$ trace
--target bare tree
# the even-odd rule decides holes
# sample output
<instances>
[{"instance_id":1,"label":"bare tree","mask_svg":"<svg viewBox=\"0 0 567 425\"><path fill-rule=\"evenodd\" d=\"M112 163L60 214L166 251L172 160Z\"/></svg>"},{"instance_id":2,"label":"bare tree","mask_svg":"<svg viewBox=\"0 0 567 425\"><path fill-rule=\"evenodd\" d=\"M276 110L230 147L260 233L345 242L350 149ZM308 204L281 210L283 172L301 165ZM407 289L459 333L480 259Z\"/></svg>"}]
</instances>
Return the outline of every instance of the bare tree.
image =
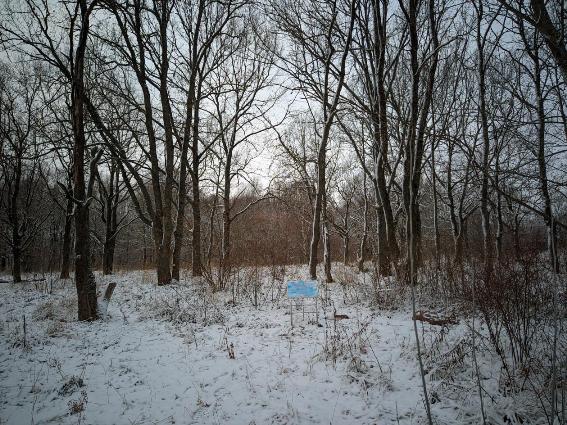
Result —
<instances>
[{"instance_id":1,"label":"bare tree","mask_svg":"<svg viewBox=\"0 0 567 425\"><path fill-rule=\"evenodd\" d=\"M191 176L192 197L188 199L191 204L193 220L192 239L192 276L202 276L202 270L200 181L202 172L202 164L213 143L203 144L199 134L200 104L209 93L203 93L203 86L208 76L231 56L230 35L227 29L239 15L240 10L246 5L246 1L229 1L223 4L213 1L198 0L195 4L191 1L179 2L178 11L184 34L188 42L189 54L181 52L187 59L185 65L187 82L184 125L182 136L180 136L181 154L179 198L175 236L174 260L174 278L179 279L180 254L184 235L184 211L186 198L185 192L187 173ZM190 163L188 159L189 151L191 155Z\"/></svg>"},{"instance_id":2,"label":"bare tree","mask_svg":"<svg viewBox=\"0 0 567 425\"><path fill-rule=\"evenodd\" d=\"M230 271L231 229L233 221L243 214L251 207L267 197L262 195L238 209L234 206L251 182L247 174L250 163L254 157L252 151L258 149L253 142L263 137L272 127L269 117L279 97L274 91L275 86L272 68L274 57L273 37L261 34L258 17L249 11L249 16L233 26L232 52L222 66L212 73L211 101L214 109L211 113L217 146L215 150L222 165L222 174L219 182L222 186L220 191L222 203L222 237L220 266L223 271ZM236 185L240 186L238 195L232 192Z\"/></svg>"},{"instance_id":3,"label":"bare tree","mask_svg":"<svg viewBox=\"0 0 567 425\"><path fill-rule=\"evenodd\" d=\"M559 261L555 254L553 248L555 244L556 234L553 218L553 211L548 179L546 143L546 97L543 78L544 74L543 66L540 55L541 50L539 32L534 32L530 37L520 20L519 27L519 31L525 47L525 50L532 62L533 66L532 71L527 74L532 77L535 96L535 105L530 105L530 109L535 112L537 125L537 148L533 149L536 153L541 195L543 200L543 210L544 214L543 218L547 229L547 246L553 267L553 269L557 274L559 271ZM532 6L536 10L541 7L545 9L543 2L533 1ZM567 51L563 60L567 64ZM544 34L543 38L547 41L548 39ZM564 72L567 71L566 65Z\"/></svg>"},{"instance_id":4,"label":"bare tree","mask_svg":"<svg viewBox=\"0 0 567 425\"><path fill-rule=\"evenodd\" d=\"M114 259L115 248L119 233L127 227L136 217L132 218L125 209L125 202L128 200L124 182L122 181L117 159L112 157L101 163L105 165L105 174L100 173L100 165L96 171L97 192L94 196L98 207L101 221L104 227L103 231L104 235L102 238L94 233L96 240L103 246L103 254L102 271L105 276L113 273Z\"/></svg>"},{"instance_id":5,"label":"bare tree","mask_svg":"<svg viewBox=\"0 0 567 425\"><path fill-rule=\"evenodd\" d=\"M352 174L349 176L348 172L341 172L343 183L339 182L337 186L338 204L334 202L329 203L334 207L331 215L330 213L330 220L333 226L342 239L343 245L343 264L348 266L350 255L350 244L354 226L352 225L353 215L353 210L355 206L355 199L360 181Z\"/></svg>"},{"instance_id":6,"label":"bare tree","mask_svg":"<svg viewBox=\"0 0 567 425\"><path fill-rule=\"evenodd\" d=\"M41 108L38 102L41 79L40 71L17 67L18 75L10 71L7 64L0 64L0 167L1 171L0 186L0 204L2 212L1 217L0 237L10 246L12 258L12 277L14 282L20 282L22 278L22 258L50 214L41 207L44 182L40 173L39 145L37 141L41 119L40 112Z\"/></svg>"},{"instance_id":7,"label":"bare tree","mask_svg":"<svg viewBox=\"0 0 567 425\"><path fill-rule=\"evenodd\" d=\"M566 83L567 81L567 50L565 34L565 28L567 20L567 9L563 1L559 0L546 1L544 0L498 0L500 4L515 15L517 19L528 24L537 30L541 35L545 43L561 72Z\"/></svg>"},{"instance_id":8,"label":"bare tree","mask_svg":"<svg viewBox=\"0 0 567 425\"><path fill-rule=\"evenodd\" d=\"M476 38L479 106L479 115L482 140L482 155L481 172L482 174L480 208L482 220L483 243L484 247L483 255L485 270L485 279L488 279L492 269L493 253L493 246L491 240L491 232L489 188L490 158L491 150L490 133L487 108L486 103L487 99L486 90L486 74L488 59L486 55L487 41L494 18L492 18L486 27L483 27L483 20L485 19L484 6L482 1L472 3L476 12Z\"/></svg>"},{"instance_id":9,"label":"bare tree","mask_svg":"<svg viewBox=\"0 0 567 425\"><path fill-rule=\"evenodd\" d=\"M373 166L367 170L374 186L378 208L378 260L380 273L390 274L390 264L397 263L399 255L399 247L396 235L396 219L391 197L391 190L395 172L396 159L391 157L391 144L388 106L392 82L396 78L400 56L407 43L407 31L402 30L402 34L395 40L400 44L388 55L388 39L394 36L388 33L396 31L388 25L389 2L380 0L366 0L361 2L353 44L357 47L353 51L353 57L357 79L346 83L349 101L363 113L372 138L371 156L373 160ZM358 149L354 146L360 162L364 147ZM357 87L357 80L361 82Z\"/></svg>"},{"instance_id":10,"label":"bare tree","mask_svg":"<svg viewBox=\"0 0 567 425\"><path fill-rule=\"evenodd\" d=\"M406 232L413 235L411 250L414 262L418 267L421 262L421 227L419 205L418 201L425 145L425 137L433 93L439 54L438 19L434 1L428 1L428 13L429 29L431 41L430 46L431 51L427 53L420 65L419 54L420 45L418 31L418 1L410 0L407 6L400 2L401 8L409 29L411 85L410 94L410 113L406 140L404 148L405 153L404 162L403 192L404 204L407 221ZM420 97L421 73L427 71L423 96ZM428 67L422 66L429 61Z\"/></svg>"},{"instance_id":11,"label":"bare tree","mask_svg":"<svg viewBox=\"0 0 567 425\"><path fill-rule=\"evenodd\" d=\"M71 3L61 3L56 14L50 3L27 0L10 13L11 20L3 22L0 27L3 33L3 43L34 59L41 61L57 70L71 87L70 98L73 135L73 191L66 195L72 198L74 205L75 231L75 280L78 298L78 320L93 320L98 318L96 291L96 283L91 267L89 208L94 180L94 169L102 151L94 152L90 162L88 181L85 172L87 145L85 130L85 101L86 97L84 76L85 60L90 31L90 18L99 1L78 0ZM65 27L61 27L54 22L62 16Z\"/></svg>"},{"instance_id":12,"label":"bare tree","mask_svg":"<svg viewBox=\"0 0 567 425\"><path fill-rule=\"evenodd\" d=\"M338 109L345 80L346 66L351 46L357 10L357 0L352 0L347 4L334 0L329 0L324 7L318 2L305 1L299 2L282 1L273 5L272 10L277 28L290 39L290 54L281 58L284 69L297 83L296 90L300 91L307 102L312 101L318 102L321 109L321 127L319 135L320 139L317 156L317 179L312 226L312 235L310 247L309 274L312 279L316 279L317 273L318 252L322 225L326 183L326 168L329 137Z\"/></svg>"}]
</instances>

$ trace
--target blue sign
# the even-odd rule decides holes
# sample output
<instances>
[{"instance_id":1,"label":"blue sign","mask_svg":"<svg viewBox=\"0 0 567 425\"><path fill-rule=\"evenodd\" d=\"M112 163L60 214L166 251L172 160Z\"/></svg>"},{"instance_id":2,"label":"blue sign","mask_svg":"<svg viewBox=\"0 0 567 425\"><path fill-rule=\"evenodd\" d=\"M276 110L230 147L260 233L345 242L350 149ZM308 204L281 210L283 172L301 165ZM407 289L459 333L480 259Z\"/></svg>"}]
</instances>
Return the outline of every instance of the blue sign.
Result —
<instances>
[{"instance_id":1,"label":"blue sign","mask_svg":"<svg viewBox=\"0 0 567 425\"><path fill-rule=\"evenodd\" d=\"M294 280L292 281L288 281L287 286L287 292L288 298L312 298L318 296L318 292L317 281L313 280L309 280L305 281L301 280Z\"/></svg>"}]
</instances>

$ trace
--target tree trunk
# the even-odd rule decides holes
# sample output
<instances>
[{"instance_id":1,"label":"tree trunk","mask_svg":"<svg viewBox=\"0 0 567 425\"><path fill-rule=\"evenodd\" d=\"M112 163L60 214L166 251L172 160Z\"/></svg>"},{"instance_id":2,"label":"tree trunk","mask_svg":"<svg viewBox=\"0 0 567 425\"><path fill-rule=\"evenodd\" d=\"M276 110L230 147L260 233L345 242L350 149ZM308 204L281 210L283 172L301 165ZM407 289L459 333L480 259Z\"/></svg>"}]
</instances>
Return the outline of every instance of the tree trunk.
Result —
<instances>
[{"instance_id":1,"label":"tree trunk","mask_svg":"<svg viewBox=\"0 0 567 425\"><path fill-rule=\"evenodd\" d=\"M75 208L75 280L78 299L78 317L79 321L88 320L94 320L98 318L97 309L96 284L90 263L90 238L89 205L87 201L87 189L85 179L85 157L86 143L84 123L84 83L83 79L84 61L89 29L89 16L86 0L78 0L80 11L81 25L75 57L74 70L71 87L72 123L74 140L73 153L73 197L76 203Z\"/></svg>"},{"instance_id":2,"label":"tree trunk","mask_svg":"<svg viewBox=\"0 0 567 425\"><path fill-rule=\"evenodd\" d=\"M323 198L322 216L323 220L324 244L324 268L326 280L327 283L332 283L334 280L332 276L331 269L331 251L330 240L329 223L327 213L327 204L326 189Z\"/></svg>"},{"instance_id":3,"label":"tree trunk","mask_svg":"<svg viewBox=\"0 0 567 425\"><path fill-rule=\"evenodd\" d=\"M168 284L171 283L171 269L172 247L174 227L173 220L173 208L174 166L175 158L173 134L174 119L173 118L168 84L169 58L168 47L169 49L169 40L167 30L169 23L170 16L168 10L172 5L167 1L156 3L160 5L159 10L160 70L159 68L160 84L159 89L160 101L162 109L163 123L165 163L165 174L163 214L163 236L160 244L162 249L159 265L159 270L158 285Z\"/></svg>"},{"instance_id":4,"label":"tree trunk","mask_svg":"<svg viewBox=\"0 0 567 425\"><path fill-rule=\"evenodd\" d=\"M21 282L21 272L22 236L20 233L20 221L19 198L22 176L22 155L18 151L16 154L16 161L13 179L13 187L8 206L8 221L12 231L11 242L12 256L13 260L12 267L12 276L15 283Z\"/></svg>"},{"instance_id":5,"label":"tree trunk","mask_svg":"<svg viewBox=\"0 0 567 425\"><path fill-rule=\"evenodd\" d=\"M73 219L72 215L73 209L73 203L71 199L68 199L67 202L65 214L65 221L62 242L62 251L61 264L60 279L68 279L70 276L70 264L71 242L71 234Z\"/></svg>"},{"instance_id":6,"label":"tree trunk","mask_svg":"<svg viewBox=\"0 0 567 425\"><path fill-rule=\"evenodd\" d=\"M396 239L394 219L389 192L387 186L385 175L385 158L387 158L387 125L382 123L381 119L386 119L385 116L380 118L376 117L374 119L380 119L381 125L375 124L374 138L379 140L374 142L380 146L380 152L375 160L376 164L375 169L375 186L376 198L378 203L380 222L378 228L380 244L379 256L381 256L380 265L380 270L382 274L387 275L391 274L390 263L397 263L399 256L399 247Z\"/></svg>"},{"instance_id":7,"label":"tree trunk","mask_svg":"<svg viewBox=\"0 0 567 425\"><path fill-rule=\"evenodd\" d=\"M199 183L198 178L192 178L193 202L192 208L193 218L192 252L192 275L195 277L202 276L201 240L201 211L199 187ZM198 162L195 166L195 159L193 163L194 169L194 175L198 175Z\"/></svg>"},{"instance_id":8,"label":"tree trunk","mask_svg":"<svg viewBox=\"0 0 567 425\"><path fill-rule=\"evenodd\" d=\"M567 49L565 45L565 38L560 29L556 28L547 9L546 2L545 0L530 0L531 9L533 10L533 16L537 30L542 34L548 48L555 60L564 78L565 82L567 82Z\"/></svg>"},{"instance_id":9,"label":"tree trunk","mask_svg":"<svg viewBox=\"0 0 567 425\"><path fill-rule=\"evenodd\" d=\"M185 208L185 201L181 199L187 196L180 190L179 200L176 223L174 234L174 245L172 257L172 272L171 270L172 279L178 281L180 280L180 273L182 257L182 250L184 241L185 225L185 216L184 212Z\"/></svg>"},{"instance_id":10,"label":"tree trunk","mask_svg":"<svg viewBox=\"0 0 567 425\"><path fill-rule=\"evenodd\" d=\"M156 245L156 268L158 281L158 285L166 285L171 283L171 269L170 265L171 255L171 250L167 246L161 245Z\"/></svg>"},{"instance_id":11,"label":"tree trunk","mask_svg":"<svg viewBox=\"0 0 567 425\"><path fill-rule=\"evenodd\" d=\"M349 225L350 203L350 199L345 206L345 212L343 220L343 263L345 266L348 265L349 257L350 234Z\"/></svg>"},{"instance_id":12,"label":"tree trunk","mask_svg":"<svg viewBox=\"0 0 567 425\"><path fill-rule=\"evenodd\" d=\"M180 277L180 271L182 258L181 253L183 248L185 231L185 209L187 201L187 189L188 159L187 160L190 138L193 144L198 146L199 112L200 84L197 95L195 92L195 76L196 70L193 68L190 82L186 110L187 117L186 118L181 157L180 178L177 215L174 239L172 278L179 281ZM192 179L199 179L198 175L192 174Z\"/></svg>"},{"instance_id":13,"label":"tree trunk","mask_svg":"<svg viewBox=\"0 0 567 425\"><path fill-rule=\"evenodd\" d=\"M209 215L208 242L206 252L206 264L209 269L211 265L212 255L214 240L214 229L215 221L214 223L216 212L219 193L219 185L217 180L216 190L215 188L215 193Z\"/></svg>"},{"instance_id":14,"label":"tree trunk","mask_svg":"<svg viewBox=\"0 0 567 425\"><path fill-rule=\"evenodd\" d=\"M421 266L423 262L421 218L419 203L419 194L425 145L425 137L428 125L430 109L434 92L437 64L438 66L439 45L435 15L435 10L434 0L428 2L429 9L428 13L432 50L431 61L427 76L425 90L423 94L423 102L420 101L420 92L419 88L420 80L418 60L419 43L417 37L417 3L412 0L409 7L409 20L411 47L412 91L412 101L410 122L412 126L409 132L409 148L405 154L411 159L409 165L409 180L407 196L411 213L410 225L408 230L412 231L412 248L415 270ZM421 110L418 108L421 103Z\"/></svg>"},{"instance_id":15,"label":"tree trunk","mask_svg":"<svg viewBox=\"0 0 567 425\"><path fill-rule=\"evenodd\" d=\"M500 191L497 194L496 210L497 224L495 241L496 247L496 258L498 262L502 262L503 248L503 226L504 228L502 212L501 198ZM498 171L495 172L498 173Z\"/></svg>"},{"instance_id":16,"label":"tree trunk","mask_svg":"<svg viewBox=\"0 0 567 425\"><path fill-rule=\"evenodd\" d=\"M376 211L377 219L377 251L378 271L379 275L384 276L390 276L392 271L388 253L388 247L387 232L385 228L385 221L384 217L383 210L379 204Z\"/></svg>"},{"instance_id":17,"label":"tree trunk","mask_svg":"<svg viewBox=\"0 0 567 425\"><path fill-rule=\"evenodd\" d=\"M331 255L330 238L327 221L325 219L324 226L324 265L325 277L326 283L330 283L334 282L331 271Z\"/></svg>"},{"instance_id":18,"label":"tree trunk","mask_svg":"<svg viewBox=\"0 0 567 425\"><path fill-rule=\"evenodd\" d=\"M105 240L103 251L103 275L109 275L113 273L114 252L115 250L115 239L111 238L110 240Z\"/></svg>"},{"instance_id":19,"label":"tree trunk","mask_svg":"<svg viewBox=\"0 0 567 425\"><path fill-rule=\"evenodd\" d=\"M118 217L119 191L119 173L116 164L112 161L110 169L110 174L108 190L103 190L105 201L104 215L103 220L105 224L105 237L103 247L103 274L106 275L112 274L113 270L114 255L118 226L117 215ZM102 189L103 184L99 178Z\"/></svg>"},{"instance_id":20,"label":"tree trunk","mask_svg":"<svg viewBox=\"0 0 567 425\"><path fill-rule=\"evenodd\" d=\"M387 2L383 4L384 11L380 11L380 2L372 2L373 6L374 56L376 63L376 75L377 97L375 101L372 116L373 134L375 149L375 170L376 198L380 205L381 210L382 222L378 230L382 233L379 244L382 260L379 260L381 273L390 275L390 265L398 262L400 252L396 236L395 223L388 186L385 175L385 169L388 163L389 132L388 127L387 94L385 80L386 50L387 38L386 34Z\"/></svg>"},{"instance_id":21,"label":"tree trunk","mask_svg":"<svg viewBox=\"0 0 567 425\"><path fill-rule=\"evenodd\" d=\"M91 270L90 259L89 211L87 205L77 205L75 212L75 280L78 298L78 318L80 321L85 320L93 320L97 318L97 309L96 284ZM84 181L81 182L83 175L82 167L75 167L74 179L75 183L74 195L75 199L85 202L84 193L83 191L83 197L79 197L81 190L76 188L84 187ZM77 159L82 159L76 148L76 153L74 156L75 164L78 164Z\"/></svg>"},{"instance_id":22,"label":"tree trunk","mask_svg":"<svg viewBox=\"0 0 567 425\"><path fill-rule=\"evenodd\" d=\"M514 217L514 249L516 261L519 261L521 257L520 238L520 228L519 215L516 213Z\"/></svg>"},{"instance_id":23,"label":"tree trunk","mask_svg":"<svg viewBox=\"0 0 567 425\"><path fill-rule=\"evenodd\" d=\"M146 228L144 225L143 230L143 252L142 265L142 269L145 270L147 265L147 249L146 232Z\"/></svg>"},{"instance_id":24,"label":"tree trunk","mask_svg":"<svg viewBox=\"0 0 567 425\"><path fill-rule=\"evenodd\" d=\"M436 148L435 143L435 132L434 135L431 146L431 167L432 179L433 213L434 241L435 245L435 262L437 270L441 269L440 268L440 242L439 219L438 205L437 192L437 183L435 167L435 152Z\"/></svg>"},{"instance_id":25,"label":"tree trunk","mask_svg":"<svg viewBox=\"0 0 567 425\"><path fill-rule=\"evenodd\" d=\"M174 239L174 244L172 258L172 279L178 281L180 280L180 273L182 257L182 252L184 240L185 228L185 221L186 189L186 174L182 172L180 178L180 182L178 200L178 204L176 221L175 230L173 235Z\"/></svg>"},{"instance_id":26,"label":"tree trunk","mask_svg":"<svg viewBox=\"0 0 567 425\"><path fill-rule=\"evenodd\" d=\"M223 200L223 209L224 207L223 216L223 227L222 250L222 262L223 266L229 266L230 257L230 243L231 225L231 221L229 211L230 209L228 200Z\"/></svg>"},{"instance_id":27,"label":"tree trunk","mask_svg":"<svg viewBox=\"0 0 567 425\"><path fill-rule=\"evenodd\" d=\"M365 259L366 249L368 230L368 201L366 181L366 173L364 173L363 178L364 201L363 222L363 230L359 247L359 252L357 261L358 271L363 273L364 269L364 263Z\"/></svg>"},{"instance_id":28,"label":"tree trunk","mask_svg":"<svg viewBox=\"0 0 567 425\"><path fill-rule=\"evenodd\" d=\"M548 185L546 153L545 144L545 100L542 92L541 71L541 67L539 57L539 51L536 45L531 56L534 63L534 71L537 106L538 128L538 144L537 157L541 192L544 203L544 220L547 230L547 249L550 257L554 272L559 273L559 262L555 255L553 248L555 241L555 227L553 221L552 203Z\"/></svg>"},{"instance_id":29,"label":"tree trunk","mask_svg":"<svg viewBox=\"0 0 567 425\"><path fill-rule=\"evenodd\" d=\"M231 177L232 157L231 152L228 152L224 169L224 184L222 197L223 205L223 227L222 250L223 263L229 260L228 259L230 254L230 241L231 219L231 206L230 202L231 190L231 183L230 179Z\"/></svg>"},{"instance_id":30,"label":"tree trunk","mask_svg":"<svg viewBox=\"0 0 567 425\"><path fill-rule=\"evenodd\" d=\"M496 253L496 259L499 264L502 260L503 238L504 225L503 221L502 206L502 198L500 190L500 150L497 146L496 150L495 161L494 184L496 188L496 218L497 222L496 229L495 241Z\"/></svg>"},{"instance_id":31,"label":"tree trunk","mask_svg":"<svg viewBox=\"0 0 567 425\"><path fill-rule=\"evenodd\" d=\"M318 247L321 235L321 218L323 207L323 203L324 193L326 189L326 149L329 132L330 123L326 123L321 144L319 148L317 163L317 188L315 200L315 204L313 210L312 235L310 246L309 267L309 271L310 279L317 280L317 274L316 269L318 261Z\"/></svg>"},{"instance_id":32,"label":"tree trunk","mask_svg":"<svg viewBox=\"0 0 567 425\"><path fill-rule=\"evenodd\" d=\"M12 271L13 283L17 283L21 282L22 278L21 277L21 251L19 247L14 246L12 249L13 260Z\"/></svg>"},{"instance_id":33,"label":"tree trunk","mask_svg":"<svg viewBox=\"0 0 567 425\"><path fill-rule=\"evenodd\" d=\"M223 278L225 273L230 271L230 254L231 232L231 206L230 202L231 190L230 173L232 160L230 151L227 156L224 171L224 185L222 197L223 207L223 212L222 217L223 223L221 254L221 263L220 265ZM224 277L221 281L221 285L224 285L219 289L224 289L225 280Z\"/></svg>"},{"instance_id":34,"label":"tree trunk","mask_svg":"<svg viewBox=\"0 0 567 425\"><path fill-rule=\"evenodd\" d=\"M185 227L186 185L187 175L190 170L192 180L193 210L192 268L192 276L202 276L201 239L201 221L199 187L199 130L199 108L202 84L200 77L199 65L200 63L198 46L200 41L201 24L205 11L205 2L199 0L191 48L190 67L190 76L185 109L185 124L181 156L181 161L179 195L176 225L174 239L173 262L172 279L180 280L181 252L183 247ZM190 144L193 157L191 167L189 171L188 152Z\"/></svg>"},{"instance_id":35,"label":"tree trunk","mask_svg":"<svg viewBox=\"0 0 567 425\"><path fill-rule=\"evenodd\" d=\"M10 217L10 224L12 228L12 237L11 243L13 263L12 264L12 276L15 283L21 282L21 242L20 227L18 209L18 195L20 187L21 169L21 162L19 159L18 164L18 169L16 172L14 187L9 215Z\"/></svg>"},{"instance_id":36,"label":"tree trunk","mask_svg":"<svg viewBox=\"0 0 567 425\"><path fill-rule=\"evenodd\" d=\"M413 199L408 206L408 212L411 207L411 211L406 219L406 234L408 235L408 243L411 243L411 250L407 250L411 253L416 270L423 265L421 226L420 210L417 198L412 193L411 197ZM409 238L410 233L413 237Z\"/></svg>"},{"instance_id":37,"label":"tree trunk","mask_svg":"<svg viewBox=\"0 0 567 425\"><path fill-rule=\"evenodd\" d=\"M316 270L318 259L318 245L320 238L320 232L321 222L320 218L321 214L321 196L319 188L317 191L312 224L312 235L310 244L309 267L309 273L310 279L317 279L317 274Z\"/></svg>"},{"instance_id":38,"label":"tree trunk","mask_svg":"<svg viewBox=\"0 0 567 425\"><path fill-rule=\"evenodd\" d=\"M454 234L453 238L454 242L454 258L453 260L456 265L460 265L462 264L463 256L463 251L464 243L462 231L458 231Z\"/></svg>"},{"instance_id":39,"label":"tree trunk","mask_svg":"<svg viewBox=\"0 0 567 425\"><path fill-rule=\"evenodd\" d=\"M462 266L464 245L465 227L465 222L466 218L463 217L462 201L465 194L468 180L468 175L469 165L467 165L466 172L465 183L462 194L461 201L458 208L458 214L456 209L453 188L454 190L452 175L453 154L454 150L454 144L450 142L447 152L447 171L446 176L447 180L446 185L446 191L448 200L449 214L453 238L454 250L453 259L453 263L458 266Z\"/></svg>"}]
</instances>

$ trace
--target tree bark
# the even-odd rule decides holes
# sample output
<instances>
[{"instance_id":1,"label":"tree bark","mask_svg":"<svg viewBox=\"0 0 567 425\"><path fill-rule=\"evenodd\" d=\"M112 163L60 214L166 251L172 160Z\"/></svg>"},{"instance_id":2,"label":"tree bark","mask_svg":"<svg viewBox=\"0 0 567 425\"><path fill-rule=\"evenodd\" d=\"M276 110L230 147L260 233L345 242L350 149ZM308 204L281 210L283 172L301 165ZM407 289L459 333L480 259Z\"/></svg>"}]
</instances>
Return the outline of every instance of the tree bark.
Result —
<instances>
[{"instance_id":1,"label":"tree bark","mask_svg":"<svg viewBox=\"0 0 567 425\"><path fill-rule=\"evenodd\" d=\"M88 8L86 0L78 0L80 24L80 29L75 56L75 61L71 85L72 125L74 138L73 155L73 197L75 201L75 281L78 299L78 317L79 321L88 320L94 320L98 318L97 308L96 283L91 268L90 260L91 254L90 241L89 204L87 197L87 188L85 180L85 161L86 141L84 123L84 99L85 95L84 80L84 62L89 30L89 19L92 8Z\"/></svg>"},{"instance_id":2,"label":"tree bark","mask_svg":"<svg viewBox=\"0 0 567 425\"><path fill-rule=\"evenodd\" d=\"M497 188L496 201L496 216L497 222L495 242L496 250L496 258L498 262L502 262L503 248L503 227L504 227L502 211L502 202L500 190L498 189L499 185L499 153L497 153L496 162L496 166L494 182Z\"/></svg>"},{"instance_id":3,"label":"tree bark","mask_svg":"<svg viewBox=\"0 0 567 425\"><path fill-rule=\"evenodd\" d=\"M517 212L514 216L514 249L516 261L519 261L521 257L520 238L520 228L519 215Z\"/></svg>"},{"instance_id":4,"label":"tree bark","mask_svg":"<svg viewBox=\"0 0 567 425\"><path fill-rule=\"evenodd\" d=\"M379 275L386 276L390 276L392 272L391 265L388 254L388 243L387 234L383 209L381 205L377 205L376 210L377 242L377 253L376 253L378 265L378 271Z\"/></svg>"},{"instance_id":5,"label":"tree bark","mask_svg":"<svg viewBox=\"0 0 567 425\"><path fill-rule=\"evenodd\" d=\"M102 221L105 223L105 235L103 245L103 274L108 275L113 273L114 254L118 229L118 221L117 221L120 190L119 185L119 172L113 159L110 166L110 172L108 189L105 189L99 175L100 192L102 192L104 205Z\"/></svg>"},{"instance_id":6,"label":"tree bark","mask_svg":"<svg viewBox=\"0 0 567 425\"><path fill-rule=\"evenodd\" d=\"M326 283L331 283L335 281L332 276L331 263L331 254L330 237L329 233L328 224L325 219L324 228L324 265L325 277Z\"/></svg>"},{"instance_id":7,"label":"tree bark","mask_svg":"<svg viewBox=\"0 0 567 425\"><path fill-rule=\"evenodd\" d=\"M364 264L365 260L366 248L368 233L368 200L366 180L366 173L364 173L363 176L364 205L363 210L363 227L361 239L359 247L359 252L357 261L358 271L360 272L364 272Z\"/></svg>"},{"instance_id":8,"label":"tree bark","mask_svg":"<svg viewBox=\"0 0 567 425\"><path fill-rule=\"evenodd\" d=\"M386 109L386 94L383 85L383 81L380 80L379 91L379 114L374 116L374 129L375 146L378 146L378 155L375 161L375 171L376 193L379 204L381 221L377 230L383 234L379 235L380 241L380 255L384 258L379 262L381 263L380 272L386 275L391 275L391 269L390 264L397 263L399 256L399 248L396 237L396 231L390 196L385 176L385 166L388 156L388 133Z\"/></svg>"},{"instance_id":9,"label":"tree bark","mask_svg":"<svg viewBox=\"0 0 567 425\"><path fill-rule=\"evenodd\" d=\"M200 196L199 179L193 177L192 180L193 206L192 204L193 227L192 242L192 275L195 277L202 276L201 238L201 213ZM193 150L193 175L198 177L199 166L198 151Z\"/></svg>"},{"instance_id":10,"label":"tree bark","mask_svg":"<svg viewBox=\"0 0 567 425\"><path fill-rule=\"evenodd\" d=\"M348 233L345 233L345 235L343 235L343 263L345 266L348 265L350 253L349 251L350 239Z\"/></svg>"},{"instance_id":11,"label":"tree bark","mask_svg":"<svg viewBox=\"0 0 567 425\"><path fill-rule=\"evenodd\" d=\"M231 246L231 203L230 199L231 193L231 180L232 152L229 151L225 160L224 175L224 181L222 199L223 210L222 219L222 231L221 254L221 272L224 278L225 272L229 272L231 264L230 256ZM224 289L225 279L221 279L220 283L224 286L219 289Z\"/></svg>"},{"instance_id":12,"label":"tree bark","mask_svg":"<svg viewBox=\"0 0 567 425\"><path fill-rule=\"evenodd\" d=\"M434 235L435 257L435 263L438 270L440 269L440 242L439 219L438 205L437 188L437 182L435 166L435 152L436 148L435 143L435 132L431 144L431 166L432 186L433 208L433 219Z\"/></svg>"},{"instance_id":13,"label":"tree bark","mask_svg":"<svg viewBox=\"0 0 567 425\"><path fill-rule=\"evenodd\" d=\"M13 260L12 271L13 282L18 283L22 281L21 274L21 251L18 246L13 246L12 251Z\"/></svg>"},{"instance_id":14,"label":"tree bark","mask_svg":"<svg viewBox=\"0 0 567 425\"><path fill-rule=\"evenodd\" d=\"M12 230L12 238L11 243L13 264L12 265L12 275L14 284L22 281L21 274L21 238L18 205L22 171L22 160L20 155L18 153L16 161L16 168L14 176L13 190L10 203L9 220Z\"/></svg>"},{"instance_id":15,"label":"tree bark","mask_svg":"<svg viewBox=\"0 0 567 425\"><path fill-rule=\"evenodd\" d=\"M461 229L460 229L455 233L453 237L454 241L454 263L460 266L462 264L463 258L464 239L463 234Z\"/></svg>"},{"instance_id":16,"label":"tree bark","mask_svg":"<svg viewBox=\"0 0 567 425\"><path fill-rule=\"evenodd\" d=\"M145 270L146 270L147 262L147 249L146 232L146 228L144 225L143 232L143 250L142 269Z\"/></svg>"},{"instance_id":17,"label":"tree bark","mask_svg":"<svg viewBox=\"0 0 567 425\"><path fill-rule=\"evenodd\" d=\"M331 269L331 247L330 243L329 222L327 214L327 203L326 190L323 197L323 206L321 214L323 219L324 245L324 268L326 280L327 283L332 283L334 280L332 276Z\"/></svg>"},{"instance_id":18,"label":"tree bark","mask_svg":"<svg viewBox=\"0 0 567 425\"><path fill-rule=\"evenodd\" d=\"M103 275L111 275L113 272L114 257L115 245L115 240L113 237L112 239L105 241L103 248Z\"/></svg>"},{"instance_id":19,"label":"tree bark","mask_svg":"<svg viewBox=\"0 0 567 425\"><path fill-rule=\"evenodd\" d=\"M71 242L71 234L73 219L72 212L73 214L73 201L68 198L65 213L65 221L62 239L62 247L61 262L60 279L68 279L70 276L70 264Z\"/></svg>"},{"instance_id":20,"label":"tree bark","mask_svg":"<svg viewBox=\"0 0 567 425\"><path fill-rule=\"evenodd\" d=\"M215 217L217 209L217 205L219 194L219 183L217 179L217 183L215 187L215 193L212 202L211 208L209 214L208 238L208 242L206 252L206 266L210 269L211 264L213 247L214 241L214 237Z\"/></svg>"}]
</instances>

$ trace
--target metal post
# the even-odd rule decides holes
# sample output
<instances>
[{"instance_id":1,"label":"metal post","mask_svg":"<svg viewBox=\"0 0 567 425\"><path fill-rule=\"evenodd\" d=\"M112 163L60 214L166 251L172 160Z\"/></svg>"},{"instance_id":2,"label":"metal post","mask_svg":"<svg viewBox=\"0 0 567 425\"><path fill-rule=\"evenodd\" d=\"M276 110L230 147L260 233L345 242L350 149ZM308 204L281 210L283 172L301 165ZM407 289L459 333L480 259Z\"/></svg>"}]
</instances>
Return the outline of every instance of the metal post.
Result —
<instances>
[{"instance_id":1,"label":"metal post","mask_svg":"<svg viewBox=\"0 0 567 425\"><path fill-rule=\"evenodd\" d=\"M293 308L292 304L293 302L291 298L290 300L290 317L291 327L293 327Z\"/></svg>"}]
</instances>

